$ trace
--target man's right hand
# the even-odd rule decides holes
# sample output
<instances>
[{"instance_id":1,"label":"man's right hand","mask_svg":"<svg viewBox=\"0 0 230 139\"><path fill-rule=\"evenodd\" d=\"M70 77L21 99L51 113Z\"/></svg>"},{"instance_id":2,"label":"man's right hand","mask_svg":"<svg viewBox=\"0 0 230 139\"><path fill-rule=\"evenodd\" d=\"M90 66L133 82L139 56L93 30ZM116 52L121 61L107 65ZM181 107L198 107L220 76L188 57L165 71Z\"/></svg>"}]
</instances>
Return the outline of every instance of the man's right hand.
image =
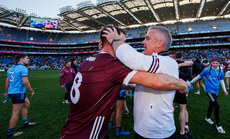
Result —
<instances>
[{"instance_id":1,"label":"man's right hand","mask_svg":"<svg viewBox=\"0 0 230 139\"><path fill-rule=\"evenodd\" d=\"M62 88L64 88L64 85L61 85Z\"/></svg>"},{"instance_id":2,"label":"man's right hand","mask_svg":"<svg viewBox=\"0 0 230 139\"><path fill-rule=\"evenodd\" d=\"M184 83L183 81L184 84L183 84L186 88L182 90L179 90L180 93L184 93L188 92L191 84L189 83L191 82L185 82L183 79ZM181 78L180 80L182 80Z\"/></svg>"},{"instance_id":3,"label":"man's right hand","mask_svg":"<svg viewBox=\"0 0 230 139\"><path fill-rule=\"evenodd\" d=\"M8 94L7 91L4 95L5 98Z\"/></svg>"},{"instance_id":4,"label":"man's right hand","mask_svg":"<svg viewBox=\"0 0 230 139\"><path fill-rule=\"evenodd\" d=\"M105 38L109 41L110 45L112 41L114 38L120 38L121 40L119 41L125 42L126 39L124 34L121 32L120 35L118 34L117 29L113 27L114 28L108 28L110 27L106 28L107 29L103 31L105 34L101 36L105 37L107 37Z\"/></svg>"}]
</instances>

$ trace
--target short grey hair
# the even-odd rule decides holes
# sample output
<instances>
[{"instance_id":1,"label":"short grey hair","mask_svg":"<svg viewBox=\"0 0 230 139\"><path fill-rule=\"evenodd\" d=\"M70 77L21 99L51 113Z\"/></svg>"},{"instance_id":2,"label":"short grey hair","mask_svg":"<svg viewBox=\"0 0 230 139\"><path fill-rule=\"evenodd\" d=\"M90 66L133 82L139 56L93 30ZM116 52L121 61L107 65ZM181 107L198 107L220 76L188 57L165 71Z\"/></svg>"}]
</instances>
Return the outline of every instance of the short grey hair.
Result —
<instances>
[{"instance_id":1,"label":"short grey hair","mask_svg":"<svg viewBox=\"0 0 230 139\"><path fill-rule=\"evenodd\" d=\"M156 39L159 40L163 40L164 42L164 47L165 51L167 51L171 45L172 43L172 38L171 34L168 29L162 26L152 26L148 28L148 32L149 31L153 29L157 30L158 32L159 33L155 34Z\"/></svg>"}]
</instances>

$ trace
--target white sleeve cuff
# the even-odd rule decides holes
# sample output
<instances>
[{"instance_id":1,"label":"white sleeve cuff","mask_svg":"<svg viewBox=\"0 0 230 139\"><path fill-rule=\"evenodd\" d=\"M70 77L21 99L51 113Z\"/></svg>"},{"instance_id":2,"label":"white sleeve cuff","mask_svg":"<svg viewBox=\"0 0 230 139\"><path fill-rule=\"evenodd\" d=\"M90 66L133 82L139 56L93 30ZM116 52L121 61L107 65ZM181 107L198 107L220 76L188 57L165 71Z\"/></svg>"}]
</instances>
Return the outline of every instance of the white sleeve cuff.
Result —
<instances>
[{"instance_id":1,"label":"white sleeve cuff","mask_svg":"<svg viewBox=\"0 0 230 139\"><path fill-rule=\"evenodd\" d=\"M133 71L129 73L125 78L123 82L123 84L127 86L129 84L130 80L135 74L137 71Z\"/></svg>"}]
</instances>

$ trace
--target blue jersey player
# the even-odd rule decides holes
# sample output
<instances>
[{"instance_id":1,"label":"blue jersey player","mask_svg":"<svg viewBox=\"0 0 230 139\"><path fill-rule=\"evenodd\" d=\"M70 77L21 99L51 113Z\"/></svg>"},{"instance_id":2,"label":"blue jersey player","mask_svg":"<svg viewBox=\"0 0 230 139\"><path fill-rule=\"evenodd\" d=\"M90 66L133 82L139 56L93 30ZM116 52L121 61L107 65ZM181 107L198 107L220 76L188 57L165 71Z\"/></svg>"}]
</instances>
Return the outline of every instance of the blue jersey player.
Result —
<instances>
[{"instance_id":1,"label":"blue jersey player","mask_svg":"<svg viewBox=\"0 0 230 139\"><path fill-rule=\"evenodd\" d=\"M20 113L22 113L23 123L23 128L35 125L37 123L28 122L27 117L28 111L29 105L30 107L30 102L26 96L26 89L27 89L31 92L31 96L33 96L35 94L33 90L30 85L30 83L28 79L28 69L24 66L29 63L29 59L28 55L24 54L20 54L16 56L17 65L15 65L12 67L7 71L6 83L5 87L6 89L5 98L7 95L11 98L13 105L13 110L11 118L9 123L9 127L7 135L7 137L14 136L18 136L24 132L14 132L14 130L18 121L18 116L19 118Z\"/></svg>"}]
</instances>

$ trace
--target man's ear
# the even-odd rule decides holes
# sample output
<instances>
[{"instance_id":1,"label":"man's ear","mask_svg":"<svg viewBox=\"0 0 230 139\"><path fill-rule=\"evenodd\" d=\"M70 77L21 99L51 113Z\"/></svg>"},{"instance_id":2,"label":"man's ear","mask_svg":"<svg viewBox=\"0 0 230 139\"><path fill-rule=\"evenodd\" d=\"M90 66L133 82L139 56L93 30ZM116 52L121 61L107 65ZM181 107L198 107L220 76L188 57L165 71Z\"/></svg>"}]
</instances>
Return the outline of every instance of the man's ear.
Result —
<instances>
[{"instance_id":1,"label":"man's ear","mask_svg":"<svg viewBox=\"0 0 230 139\"><path fill-rule=\"evenodd\" d=\"M158 40L158 45L156 46L160 47L164 47L164 41L162 40Z\"/></svg>"},{"instance_id":2,"label":"man's ear","mask_svg":"<svg viewBox=\"0 0 230 139\"><path fill-rule=\"evenodd\" d=\"M100 51L103 47L102 40L100 38L99 43L99 49Z\"/></svg>"}]
</instances>

